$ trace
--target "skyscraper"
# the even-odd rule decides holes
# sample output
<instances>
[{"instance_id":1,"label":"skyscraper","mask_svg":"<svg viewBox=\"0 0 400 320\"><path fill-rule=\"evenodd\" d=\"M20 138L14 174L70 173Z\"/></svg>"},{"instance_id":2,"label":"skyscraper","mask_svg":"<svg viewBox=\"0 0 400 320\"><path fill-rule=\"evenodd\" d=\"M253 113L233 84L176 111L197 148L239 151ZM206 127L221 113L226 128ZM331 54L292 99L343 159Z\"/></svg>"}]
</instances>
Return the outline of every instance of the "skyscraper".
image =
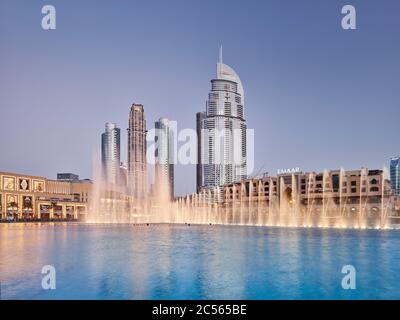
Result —
<instances>
[{"instance_id":1,"label":"skyscraper","mask_svg":"<svg viewBox=\"0 0 400 320\"><path fill-rule=\"evenodd\" d=\"M101 135L102 143L101 148L102 168L103 176L106 182L113 184L117 184L119 179L120 152L120 130L115 123L106 123L105 128L105 132Z\"/></svg>"},{"instance_id":2,"label":"skyscraper","mask_svg":"<svg viewBox=\"0 0 400 320\"><path fill-rule=\"evenodd\" d=\"M400 157L395 157L390 160L390 176L392 188L394 191L396 195L400 195Z\"/></svg>"},{"instance_id":3,"label":"skyscraper","mask_svg":"<svg viewBox=\"0 0 400 320\"><path fill-rule=\"evenodd\" d=\"M128 187L132 195L137 198L144 198L147 194L147 164L146 153L147 149L146 142L146 123L144 109L143 105L139 104L133 104L130 111L128 133Z\"/></svg>"},{"instance_id":4,"label":"skyscraper","mask_svg":"<svg viewBox=\"0 0 400 320\"><path fill-rule=\"evenodd\" d=\"M236 72L229 66L223 63L222 52L221 48L217 67L216 78L211 81L211 88L206 106L206 113L197 113L197 131L202 133L198 137L198 142L200 153L200 163L197 170L198 182L198 188L207 188L237 182L247 177L247 152L246 125L244 117L244 93L242 84L240 79Z\"/></svg>"},{"instance_id":5,"label":"skyscraper","mask_svg":"<svg viewBox=\"0 0 400 320\"><path fill-rule=\"evenodd\" d=\"M155 161L155 190L159 196L165 196L164 193L168 196L169 200L173 200L174 194L174 131L169 120L165 118L161 118L155 122Z\"/></svg>"},{"instance_id":6,"label":"skyscraper","mask_svg":"<svg viewBox=\"0 0 400 320\"><path fill-rule=\"evenodd\" d=\"M196 191L198 192L200 191L203 184L201 158L202 158L201 154L202 148L201 149L202 143L201 137L202 135L202 123L207 113L203 112L198 112L196 115L196 123L197 143L197 155L196 176Z\"/></svg>"}]
</instances>

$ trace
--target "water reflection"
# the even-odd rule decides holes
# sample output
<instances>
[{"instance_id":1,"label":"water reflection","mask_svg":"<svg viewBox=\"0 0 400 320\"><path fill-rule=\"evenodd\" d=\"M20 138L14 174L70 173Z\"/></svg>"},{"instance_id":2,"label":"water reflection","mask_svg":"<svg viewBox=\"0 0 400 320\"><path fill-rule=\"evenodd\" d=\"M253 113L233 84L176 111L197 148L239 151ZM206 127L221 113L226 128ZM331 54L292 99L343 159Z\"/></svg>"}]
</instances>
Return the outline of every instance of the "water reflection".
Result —
<instances>
[{"instance_id":1,"label":"water reflection","mask_svg":"<svg viewBox=\"0 0 400 320\"><path fill-rule=\"evenodd\" d=\"M400 274L398 266L400 262L400 235L399 231L353 230L219 226L155 225L145 226L120 225L40 224L0 224L0 270L3 299L232 299L343 299L400 298ZM341 289L341 267L347 264L354 265L357 271L357 291L348 291ZM57 289L48 291L41 290L41 267L46 264L55 265L57 272Z\"/></svg>"}]
</instances>

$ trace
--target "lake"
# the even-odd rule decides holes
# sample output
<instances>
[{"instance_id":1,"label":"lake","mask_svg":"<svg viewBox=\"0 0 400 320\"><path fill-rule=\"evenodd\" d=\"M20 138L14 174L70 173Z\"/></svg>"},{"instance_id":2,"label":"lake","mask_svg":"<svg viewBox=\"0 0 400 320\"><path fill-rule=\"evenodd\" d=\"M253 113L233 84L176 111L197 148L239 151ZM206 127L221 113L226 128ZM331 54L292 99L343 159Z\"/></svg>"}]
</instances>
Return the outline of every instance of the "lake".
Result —
<instances>
[{"instance_id":1,"label":"lake","mask_svg":"<svg viewBox=\"0 0 400 320\"><path fill-rule=\"evenodd\" d=\"M201 225L111 225L68 223L30 223L26 224L0 224L0 278L2 299L400 299L400 230L358 230ZM356 290L346 290L342 289L342 268L346 265L352 265L356 271ZM53 265L56 272L56 290L44 290L41 283L44 276L41 272L44 265Z\"/></svg>"}]
</instances>

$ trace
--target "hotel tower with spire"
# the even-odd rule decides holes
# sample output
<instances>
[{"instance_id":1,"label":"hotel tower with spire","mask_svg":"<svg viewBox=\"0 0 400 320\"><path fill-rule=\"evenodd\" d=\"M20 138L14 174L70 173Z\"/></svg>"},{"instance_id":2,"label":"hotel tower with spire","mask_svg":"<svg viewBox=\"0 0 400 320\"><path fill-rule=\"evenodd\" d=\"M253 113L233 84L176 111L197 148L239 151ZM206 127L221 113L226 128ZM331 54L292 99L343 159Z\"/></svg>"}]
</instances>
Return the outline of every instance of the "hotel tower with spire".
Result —
<instances>
[{"instance_id":1,"label":"hotel tower with spire","mask_svg":"<svg viewBox=\"0 0 400 320\"><path fill-rule=\"evenodd\" d=\"M204 188L211 188L237 182L247 177L247 163L246 165L247 154L246 123L244 117L244 93L241 81L237 73L229 66L223 62L222 47L219 52L219 60L217 64L216 78L211 80L211 88L206 105L206 111L197 113L196 117L198 144L197 185L198 191Z\"/></svg>"}]
</instances>

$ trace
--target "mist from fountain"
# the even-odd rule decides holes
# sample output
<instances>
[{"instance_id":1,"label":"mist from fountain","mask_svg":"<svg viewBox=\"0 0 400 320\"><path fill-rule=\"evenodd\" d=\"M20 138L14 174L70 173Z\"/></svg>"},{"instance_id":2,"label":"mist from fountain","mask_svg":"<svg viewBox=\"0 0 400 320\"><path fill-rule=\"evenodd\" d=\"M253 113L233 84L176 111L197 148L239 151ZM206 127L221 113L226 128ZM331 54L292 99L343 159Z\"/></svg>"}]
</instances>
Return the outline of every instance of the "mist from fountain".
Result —
<instances>
[{"instance_id":1,"label":"mist from fountain","mask_svg":"<svg viewBox=\"0 0 400 320\"><path fill-rule=\"evenodd\" d=\"M221 199L222 189L218 188L203 190L199 193L185 196L173 201L170 197L169 185L167 179L156 186L152 193L141 199L134 198L125 186L113 185L105 182L98 167L96 167L93 188L93 194L88 217L88 222L95 223L119 223L142 224L167 223L188 224L212 224L291 227L355 228L392 228L390 221L392 217L390 198L386 189L385 182L388 176L387 168L384 168L381 182L381 200L379 205L371 207L369 203L368 185L368 170L362 169L360 174L359 199L357 204L349 201L347 189L351 188L344 169L340 169L337 186L333 189L329 182L330 178L329 171L325 170L323 174L321 188L313 189L312 186L321 181L316 181L316 173L309 173L306 177L307 187L300 190L294 173L291 177L280 176L276 179L252 180L245 183L233 185L232 194ZM265 188L269 188L269 196L260 196Z\"/></svg>"}]
</instances>

